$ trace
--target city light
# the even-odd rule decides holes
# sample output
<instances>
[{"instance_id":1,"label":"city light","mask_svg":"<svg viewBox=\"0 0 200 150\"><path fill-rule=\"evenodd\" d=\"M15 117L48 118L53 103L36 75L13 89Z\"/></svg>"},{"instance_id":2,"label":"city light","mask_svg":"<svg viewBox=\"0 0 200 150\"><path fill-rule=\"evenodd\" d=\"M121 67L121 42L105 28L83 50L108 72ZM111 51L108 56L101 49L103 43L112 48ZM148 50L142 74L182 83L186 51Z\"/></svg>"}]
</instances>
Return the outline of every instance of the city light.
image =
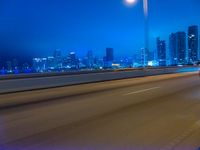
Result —
<instances>
[{"instance_id":1,"label":"city light","mask_svg":"<svg viewBox=\"0 0 200 150\"><path fill-rule=\"evenodd\" d=\"M149 4L153 5L154 2L146 0L121 0L121 2L128 7L132 7L131 10L134 10L136 6L141 10L132 12L132 18L124 18L134 31L137 32L135 27L133 21L137 22L140 24L138 28L144 27L144 36L135 36L136 34L131 35L136 38L134 38L131 43L138 46L131 48L135 50L130 53L131 50L127 48L122 49L121 44L112 48L106 48L106 51L104 51L104 55L98 56L93 54L92 50L88 50L88 52L80 57L74 51L78 51L75 48L69 51L69 48L69 44L62 44L67 46L66 48L62 47L63 51L67 51L69 52L61 56L61 50L57 49L50 55L40 57L40 52L38 52L38 57L35 58L31 56L26 59L21 57L17 55L17 50L15 55L4 52L1 51L0 62L0 75L11 74L25 73L46 72L55 72L89 70L94 70L109 69L137 67L160 66L171 66L194 65L199 65L200 63L199 36L199 26L194 24L188 27L187 32L184 30L178 30L173 33L169 33L169 42L166 38L161 39L162 34L157 36L157 40L153 39L150 39L149 28ZM123 53L127 53L125 57L121 58L120 54L123 50ZM136 21L138 14L142 20ZM102 48L97 48L100 50L94 49L96 51L103 51ZM132 34L134 32L127 32L128 34ZM125 41L128 46L129 41ZM117 30L121 30L121 26ZM143 32L138 33L143 35ZM112 35L114 39L114 37L115 33ZM126 36L122 34L123 38ZM28 31L32 33L32 30ZM72 41L67 43L73 43ZM116 51L112 50L116 48ZM125 22L122 23L127 25ZM82 55L83 54L82 50L81 51ZM153 23L153 20L150 21ZM127 39L129 38L127 35ZM151 41L156 40L153 42Z\"/></svg>"},{"instance_id":2,"label":"city light","mask_svg":"<svg viewBox=\"0 0 200 150\"><path fill-rule=\"evenodd\" d=\"M137 0L124 0L124 3L129 6L132 6L136 4L137 2Z\"/></svg>"}]
</instances>

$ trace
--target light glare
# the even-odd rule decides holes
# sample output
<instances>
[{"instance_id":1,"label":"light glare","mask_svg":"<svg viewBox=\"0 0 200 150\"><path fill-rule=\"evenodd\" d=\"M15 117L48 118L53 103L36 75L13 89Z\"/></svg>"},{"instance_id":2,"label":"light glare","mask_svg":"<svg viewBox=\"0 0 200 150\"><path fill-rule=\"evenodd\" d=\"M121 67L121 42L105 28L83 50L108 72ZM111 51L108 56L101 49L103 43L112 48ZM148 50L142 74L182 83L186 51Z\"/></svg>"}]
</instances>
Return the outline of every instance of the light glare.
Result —
<instances>
[{"instance_id":1,"label":"light glare","mask_svg":"<svg viewBox=\"0 0 200 150\"><path fill-rule=\"evenodd\" d=\"M125 4L128 5L135 5L137 1L138 0L124 0Z\"/></svg>"}]
</instances>

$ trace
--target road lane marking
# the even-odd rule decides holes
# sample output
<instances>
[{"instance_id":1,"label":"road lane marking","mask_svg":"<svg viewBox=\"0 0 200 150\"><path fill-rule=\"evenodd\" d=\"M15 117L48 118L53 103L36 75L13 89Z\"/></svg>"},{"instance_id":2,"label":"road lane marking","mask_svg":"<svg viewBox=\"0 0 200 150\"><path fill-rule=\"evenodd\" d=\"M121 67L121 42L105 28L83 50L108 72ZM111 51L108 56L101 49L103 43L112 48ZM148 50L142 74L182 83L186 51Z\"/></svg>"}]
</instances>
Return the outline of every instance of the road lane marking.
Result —
<instances>
[{"instance_id":1,"label":"road lane marking","mask_svg":"<svg viewBox=\"0 0 200 150\"><path fill-rule=\"evenodd\" d=\"M161 87L154 87L150 88L137 91L131 92L123 95L125 96L134 95L132 94L137 94L149 91L159 89Z\"/></svg>"}]
</instances>

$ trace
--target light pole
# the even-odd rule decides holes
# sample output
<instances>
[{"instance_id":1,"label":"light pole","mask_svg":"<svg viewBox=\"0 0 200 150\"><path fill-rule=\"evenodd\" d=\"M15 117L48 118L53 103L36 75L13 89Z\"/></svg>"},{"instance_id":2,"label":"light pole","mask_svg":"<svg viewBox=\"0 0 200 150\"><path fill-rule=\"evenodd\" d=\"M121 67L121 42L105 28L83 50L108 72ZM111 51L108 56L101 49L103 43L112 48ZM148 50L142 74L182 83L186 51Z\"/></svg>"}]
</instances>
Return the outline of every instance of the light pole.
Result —
<instances>
[{"instance_id":1,"label":"light pole","mask_svg":"<svg viewBox=\"0 0 200 150\"><path fill-rule=\"evenodd\" d=\"M149 55L149 33L148 18L148 0L143 0L143 8L144 12L145 26L145 62L144 63L146 67L148 65Z\"/></svg>"},{"instance_id":2,"label":"light pole","mask_svg":"<svg viewBox=\"0 0 200 150\"><path fill-rule=\"evenodd\" d=\"M145 27L144 32L145 30L145 41L144 39L145 43L143 44L145 44L144 51L144 65L146 66L148 65L149 55L149 34L148 19L148 0L143 0L143 9L144 15ZM137 1L138 0L124 0L126 4L130 5L134 5Z\"/></svg>"}]
</instances>

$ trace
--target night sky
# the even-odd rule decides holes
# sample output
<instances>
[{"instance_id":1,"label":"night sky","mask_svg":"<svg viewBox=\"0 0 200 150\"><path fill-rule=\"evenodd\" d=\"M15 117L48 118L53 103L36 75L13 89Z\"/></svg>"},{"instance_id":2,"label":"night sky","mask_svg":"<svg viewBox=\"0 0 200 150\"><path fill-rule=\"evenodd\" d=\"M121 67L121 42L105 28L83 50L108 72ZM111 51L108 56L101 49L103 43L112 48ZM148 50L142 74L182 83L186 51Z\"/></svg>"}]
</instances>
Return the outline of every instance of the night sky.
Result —
<instances>
[{"instance_id":1,"label":"night sky","mask_svg":"<svg viewBox=\"0 0 200 150\"><path fill-rule=\"evenodd\" d=\"M70 51L76 51L80 56L85 54L87 50L92 49L96 55L103 56L105 53L105 47L114 47L116 56L130 56L144 46L144 22L142 6L142 0L138 0L137 4L132 7L128 7L123 4L123 0L0 0L0 60L5 59L11 59L8 56L14 57L20 59L27 59L33 57L37 57L51 55L54 49L61 49L66 54ZM167 40L170 33L180 30L187 31L187 27L190 25L200 25L200 0L149 0L150 47L152 51L156 48L155 39L158 35L163 39Z\"/></svg>"}]
</instances>

